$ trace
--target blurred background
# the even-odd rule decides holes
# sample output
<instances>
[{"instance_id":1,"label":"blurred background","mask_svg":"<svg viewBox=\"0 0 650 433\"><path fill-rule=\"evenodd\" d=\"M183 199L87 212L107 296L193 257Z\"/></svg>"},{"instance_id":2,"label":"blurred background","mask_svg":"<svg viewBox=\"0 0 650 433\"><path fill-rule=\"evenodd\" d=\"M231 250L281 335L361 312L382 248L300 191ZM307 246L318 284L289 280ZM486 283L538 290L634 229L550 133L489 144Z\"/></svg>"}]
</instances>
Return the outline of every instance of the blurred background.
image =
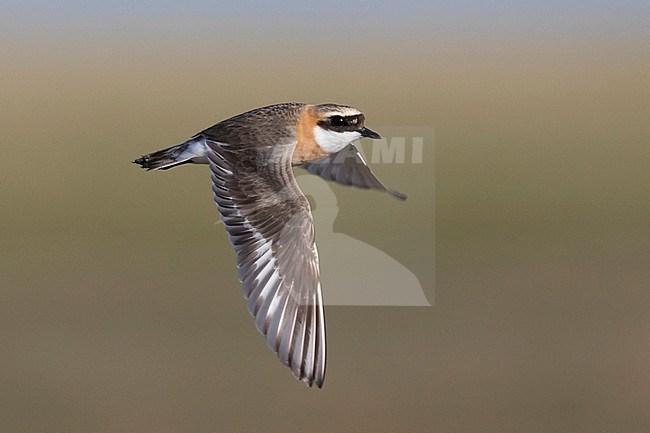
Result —
<instances>
[{"instance_id":1,"label":"blurred background","mask_svg":"<svg viewBox=\"0 0 650 433\"><path fill-rule=\"evenodd\" d=\"M0 430L8 432L545 432L637 432L650 430L650 197L650 8L646 1L330 2L311 4L296 1L219 3L204 1L9 1L0 5L0 121L2 136L0 174ZM129 162L139 155L177 143L215 122L254 107L284 101L337 102L357 106L366 113L370 127L390 136L390 126L435 130L435 141L426 139L422 164L377 164L372 168L389 185L410 195L404 204L384 194L334 187L340 209L333 229L380 249L416 274L432 307L327 307L329 362L324 389L306 389L270 354L247 312L236 277L233 254L213 205L206 166L146 174Z\"/></svg>"}]
</instances>

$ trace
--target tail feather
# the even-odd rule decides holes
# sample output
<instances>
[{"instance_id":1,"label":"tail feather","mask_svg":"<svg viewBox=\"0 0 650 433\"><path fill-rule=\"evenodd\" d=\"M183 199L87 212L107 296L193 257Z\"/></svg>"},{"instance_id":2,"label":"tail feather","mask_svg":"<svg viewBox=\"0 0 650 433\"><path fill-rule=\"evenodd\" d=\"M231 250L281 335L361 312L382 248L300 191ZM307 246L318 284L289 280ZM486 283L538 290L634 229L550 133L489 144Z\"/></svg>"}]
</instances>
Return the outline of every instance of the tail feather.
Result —
<instances>
[{"instance_id":1,"label":"tail feather","mask_svg":"<svg viewBox=\"0 0 650 433\"><path fill-rule=\"evenodd\" d=\"M207 146L204 139L200 137L195 137L183 143L145 155L132 162L138 164L144 169L149 170L166 170L187 163L208 164L207 151Z\"/></svg>"},{"instance_id":2,"label":"tail feather","mask_svg":"<svg viewBox=\"0 0 650 433\"><path fill-rule=\"evenodd\" d=\"M140 157L133 161L133 163L138 164L144 169L149 170L158 170L156 169L166 170L181 164L189 162L189 158L184 160L179 160L177 151L174 146L170 148L154 152Z\"/></svg>"}]
</instances>

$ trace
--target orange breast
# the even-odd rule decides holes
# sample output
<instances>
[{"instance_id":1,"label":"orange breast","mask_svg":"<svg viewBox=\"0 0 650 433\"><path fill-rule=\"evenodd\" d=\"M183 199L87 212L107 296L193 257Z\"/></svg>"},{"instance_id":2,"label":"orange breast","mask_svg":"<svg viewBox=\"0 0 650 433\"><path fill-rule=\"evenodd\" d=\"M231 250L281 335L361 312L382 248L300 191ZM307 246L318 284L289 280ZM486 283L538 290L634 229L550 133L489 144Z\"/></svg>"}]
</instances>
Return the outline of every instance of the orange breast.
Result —
<instances>
[{"instance_id":1,"label":"orange breast","mask_svg":"<svg viewBox=\"0 0 650 433\"><path fill-rule=\"evenodd\" d=\"M306 105L301 111L296 126L296 146L292 158L292 164L298 164L312 161L327 155L315 141L313 131L317 124L317 118L312 106Z\"/></svg>"}]
</instances>

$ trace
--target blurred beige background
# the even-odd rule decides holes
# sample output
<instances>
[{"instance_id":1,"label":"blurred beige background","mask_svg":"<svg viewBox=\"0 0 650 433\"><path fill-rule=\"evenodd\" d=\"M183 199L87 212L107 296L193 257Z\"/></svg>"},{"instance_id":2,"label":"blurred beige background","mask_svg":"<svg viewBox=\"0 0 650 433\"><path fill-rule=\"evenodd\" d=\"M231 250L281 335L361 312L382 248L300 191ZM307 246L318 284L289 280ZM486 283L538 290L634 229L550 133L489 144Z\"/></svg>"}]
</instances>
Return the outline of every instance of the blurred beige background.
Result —
<instances>
[{"instance_id":1,"label":"blurred beige background","mask_svg":"<svg viewBox=\"0 0 650 433\"><path fill-rule=\"evenodd\" d=\"M44 2L10 4L2 17L0 92L2 155L0 162L0 430L4 432L544 432L637 432L650 430L650 243L650 94L647 7L638 2L535 6L532 2L452 5L333 3L310 7L284 2L276 8L249 2L241 7L142 3L91 6L71 1L55 8ZM433 307L328 307L329 364L324 390L309 389L294 380L267 349L249 317L237 283L233 255L213 205L206 166L146 174L129 162L141 154L174 144L219 120L260 105L284 101L337 102L358 106L366 113L369 125L434 128L436 141L427 140L421 165L380 164L373 167L386 183L410 196L403 204L383 194L334 187L340 209L334 229L381 249L417 275Z\"/></svg>"}]
</instances>

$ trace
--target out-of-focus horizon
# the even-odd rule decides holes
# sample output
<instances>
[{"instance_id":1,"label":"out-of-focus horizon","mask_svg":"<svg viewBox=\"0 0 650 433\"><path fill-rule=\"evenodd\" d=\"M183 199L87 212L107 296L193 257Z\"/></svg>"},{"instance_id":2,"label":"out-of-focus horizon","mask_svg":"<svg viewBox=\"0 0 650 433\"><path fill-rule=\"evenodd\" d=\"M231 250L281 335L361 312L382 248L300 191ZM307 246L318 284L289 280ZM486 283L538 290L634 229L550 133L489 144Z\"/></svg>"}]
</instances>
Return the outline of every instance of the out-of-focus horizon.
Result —
<instances>
[{"instance_id":1,"label":"out-of-focus horizon","mask_svg":"<svg viewBox=\"0 0 650 433\"><path fill-rule=\"evenodd\" d=\"M345 432L603 432L646 431L650 426L650 350L650 271L650 169L650 6L645 2L381 2L273 3L151 2L11 2L0 7L0 117L2 124L0 246L0 430L16 432L336 431ZM334 186L339 209L333 230L379 248L418 276L432 307L327 307L329 361L324 390L309 390L294 380L267 349L249 317L237 283L233 255L213 204L206 166L145 173L129 162L142 154L175 144L222 119L261 105L289 101L347 103L363 110L369 126L388 136L401 127L435 131L435 141L426 139L422 164L374 164L373 169L386 184L410 196L403 204L383 194ZM357 275L353 260L338 276Z\"/></svg>"}]
</instances>

